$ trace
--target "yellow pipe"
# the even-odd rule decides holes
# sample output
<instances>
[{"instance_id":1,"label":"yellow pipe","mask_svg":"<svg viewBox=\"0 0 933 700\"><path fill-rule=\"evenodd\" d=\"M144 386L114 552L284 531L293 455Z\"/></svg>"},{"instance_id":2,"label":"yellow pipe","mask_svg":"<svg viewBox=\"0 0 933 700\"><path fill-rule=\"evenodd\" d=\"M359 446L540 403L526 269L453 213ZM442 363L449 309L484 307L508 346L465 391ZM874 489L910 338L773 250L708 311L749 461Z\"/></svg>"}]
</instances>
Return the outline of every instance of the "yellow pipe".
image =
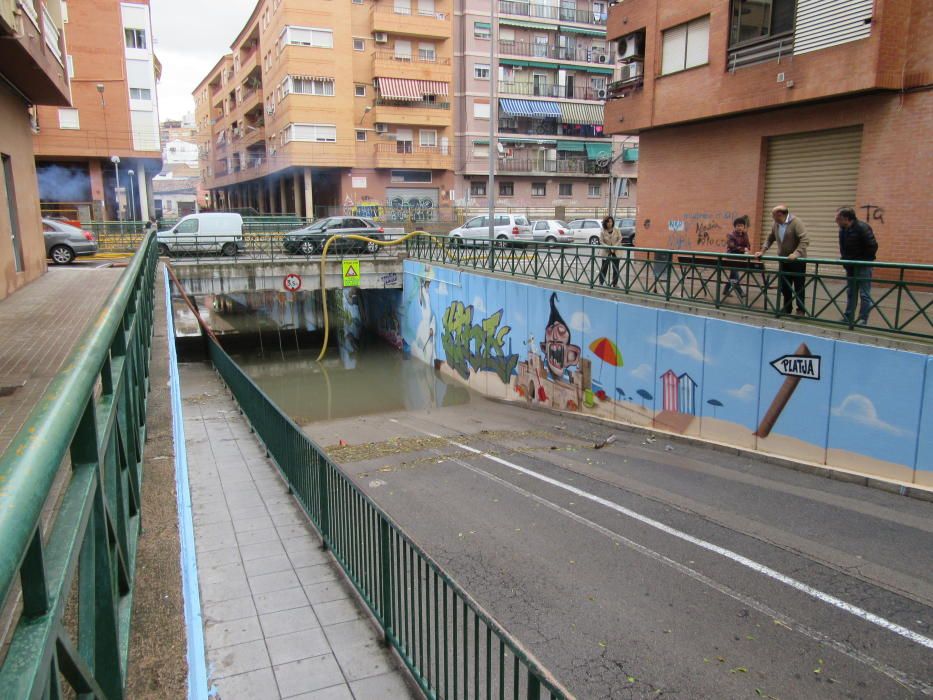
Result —
<instances>
[{"instance_id":1,"label":"yellow pipe","mask_svg":"<svg viewBox=\"0 0 933 700\"><path fill-rule=\"evenodd\" d=\"M415 236L422 235L432 235L424 231L414 231L398 239L390 241L382 241L355 234L338 234L331 237L327 240L322 251L320 267L321 275L320 285L322 296L324 335L322 349L316 361L321 362L326 354L329 338L329 317L326 298L325 265L330 246L337 238L357 240L378 245L384 247L398 245Z\"/></svg>"}]
</instances>

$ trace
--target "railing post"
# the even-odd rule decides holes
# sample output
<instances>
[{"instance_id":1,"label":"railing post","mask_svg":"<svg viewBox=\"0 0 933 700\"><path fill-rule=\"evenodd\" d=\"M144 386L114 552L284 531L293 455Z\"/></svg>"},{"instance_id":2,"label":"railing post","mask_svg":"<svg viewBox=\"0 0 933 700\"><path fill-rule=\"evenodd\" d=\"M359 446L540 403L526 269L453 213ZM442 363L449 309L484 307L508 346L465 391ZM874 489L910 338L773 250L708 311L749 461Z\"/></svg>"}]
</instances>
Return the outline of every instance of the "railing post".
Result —
<instances>
[{"instance_id":1,"label":"railing post","mask_svg":"<svg viewBox=\"0 0 933 700\"><path fill-rule=\"evenodd\" d=\"M322 542L322 547L325 551L329 548L330 532L328 497L328 483L327 464L325 458L318 456L319 482L319 500L320 520L319 527L321 532Z\"/></svg>"},{"instance_id":2,"label":"railing post","mask_svg":"<svg viewBox=\"0 0 933 700\"><path fill-rule=\"evenodd\" d=\"M541 685L540 680L534 673L529 670L528 674L527 695L528 700L540 700L541 694Z\"/></svg>"},{"instance_id":3,"label":"railing post","mask_svg":"<svg viewBox=\"0 0 933 700\"><path fill-rule=\"evenodd\" d=\"M392 576L390 531L389 524L384 516L380 516L380 545L381 575L382 618L384 633L384 640L386 644L390 644L390 634L393 630L392 599Z\"/></svg>"}]
</instances>

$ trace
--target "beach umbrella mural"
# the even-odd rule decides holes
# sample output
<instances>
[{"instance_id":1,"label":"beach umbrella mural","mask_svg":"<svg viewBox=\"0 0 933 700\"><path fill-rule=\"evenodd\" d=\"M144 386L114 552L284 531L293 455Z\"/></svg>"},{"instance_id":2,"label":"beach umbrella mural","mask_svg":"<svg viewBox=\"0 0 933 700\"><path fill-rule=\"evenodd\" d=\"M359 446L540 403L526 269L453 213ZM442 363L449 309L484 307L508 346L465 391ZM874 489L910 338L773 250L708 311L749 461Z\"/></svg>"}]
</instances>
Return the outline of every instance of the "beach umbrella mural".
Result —
<instances>
[{"instance_id":1,"label":"beach umbrella mural","mask_svg":"<svg viewBox=\"0 0 933 700\"><path fill-rule=\"evenodd\" d=\"M713 407L714 419L716 416L716 409L719 407L723 407L724 404L717 399L713 398L706 402Z\"/></svg>"},{"instance_id":2,"label":"beach umbrella mural","mask_svg":"<svg viewBox=\"0 0 933 700\"><path fill-rule=\"evenodd\" d=\"M647 391L643 389L639 389L636 393L643 399L642 403L642 407L645 408L645 401L649 401L653 400L652 394Z\"/></svg>"},{"instance_id":3,"label":"beach umbrella mural","mask_svg":"<svg viewBox=\"0 0 933 700\"><path fill-rule=\"evenodd\" d=\"M589 349L601 362L598 382L602 385L601 374L604 364L608 363L613 366L618 367L622 367L624 363L622 355L615 343L607 337L602 337L595 340L589 345Z\"/></svg>"}]
</instances>

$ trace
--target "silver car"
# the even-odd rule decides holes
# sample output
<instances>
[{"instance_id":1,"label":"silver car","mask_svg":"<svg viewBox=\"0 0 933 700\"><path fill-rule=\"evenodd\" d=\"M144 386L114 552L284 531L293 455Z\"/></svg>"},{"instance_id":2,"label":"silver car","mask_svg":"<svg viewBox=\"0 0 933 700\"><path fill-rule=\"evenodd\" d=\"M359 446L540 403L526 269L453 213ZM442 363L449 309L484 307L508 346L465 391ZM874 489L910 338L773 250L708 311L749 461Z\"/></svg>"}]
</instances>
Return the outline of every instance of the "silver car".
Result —
<instances>
[{"instance_id":1,"label":"silver car","mask_svg":"<svg viewBox=\"0 0 933 700\"><path fill-rule=\"evenodd\" d=\"M57 220L42 218L43 230L47 257L51 259L55 264L68 264L74 261L76 256L94 255L99 249L93 235L89 232Z\"/></svg>"},{"instance_id":2,"label":"silver car","mask_svg":"<svg viewBox=\"0 0 933 700\"><path fill-rule=\"evenodd\" d=\"M569 222L569 226L573 233L575 241L581 243L588 243L592 245L598 245L600 241L600 234L603 223L598 219L577 219ZM630 218L616 219L616 227L620 231L623 246L633 246L635 237L635 220Z\"/></svg>"},{"instance_id":3,"label":"silver car","mask_svg":"<svg viewBox=\"0 0 933 700\"><path fill-rule=\"evenodd\" d=\"M568 224L560 220L541 220L533 222L532 227L534 241L550 243L571 243L575 241L573 233Z\"/></svg>"},{"instance_id":4,"label":"silver car","mask_svg":"<svg viewBox=\"0 0 933 700\"><path fill-rule=\"evenodd\" d=\"M494 229L496 245L502 247L515 243L525 243L533 241L532 229L527 217L520 215L496 213ZM449 236L456 243L471 243L478 244L489 240L489 219L488 215L472 217L461 226L450 231Z\"/></svg>"}]
</instances>

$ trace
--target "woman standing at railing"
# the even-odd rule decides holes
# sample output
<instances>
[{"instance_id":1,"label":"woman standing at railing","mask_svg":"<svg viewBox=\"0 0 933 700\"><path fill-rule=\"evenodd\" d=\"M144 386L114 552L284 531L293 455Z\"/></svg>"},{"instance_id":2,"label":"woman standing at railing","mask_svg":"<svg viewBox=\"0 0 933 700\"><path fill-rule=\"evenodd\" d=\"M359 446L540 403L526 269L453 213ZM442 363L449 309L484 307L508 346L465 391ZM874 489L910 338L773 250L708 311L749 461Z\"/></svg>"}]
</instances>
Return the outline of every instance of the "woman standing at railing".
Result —
<instances>
[{"instance_id":1,"label":"woman standing at railing","mask_svg":"<svg viewBox=\"0 0 933 700\"><path fill-rule=\"evenodd\" d=\"M622 237L620 231L616 228L614 218L608 215L602 222L602 228L600 234L600 244L604 247L602 251L603 260L599 276L599 284L605 284L608 272L611 266L613 275L612 282L613 287L618 286L619 272L619 260L617 252L614 248L622 245Z\"/></svg>"}]
</instances>

